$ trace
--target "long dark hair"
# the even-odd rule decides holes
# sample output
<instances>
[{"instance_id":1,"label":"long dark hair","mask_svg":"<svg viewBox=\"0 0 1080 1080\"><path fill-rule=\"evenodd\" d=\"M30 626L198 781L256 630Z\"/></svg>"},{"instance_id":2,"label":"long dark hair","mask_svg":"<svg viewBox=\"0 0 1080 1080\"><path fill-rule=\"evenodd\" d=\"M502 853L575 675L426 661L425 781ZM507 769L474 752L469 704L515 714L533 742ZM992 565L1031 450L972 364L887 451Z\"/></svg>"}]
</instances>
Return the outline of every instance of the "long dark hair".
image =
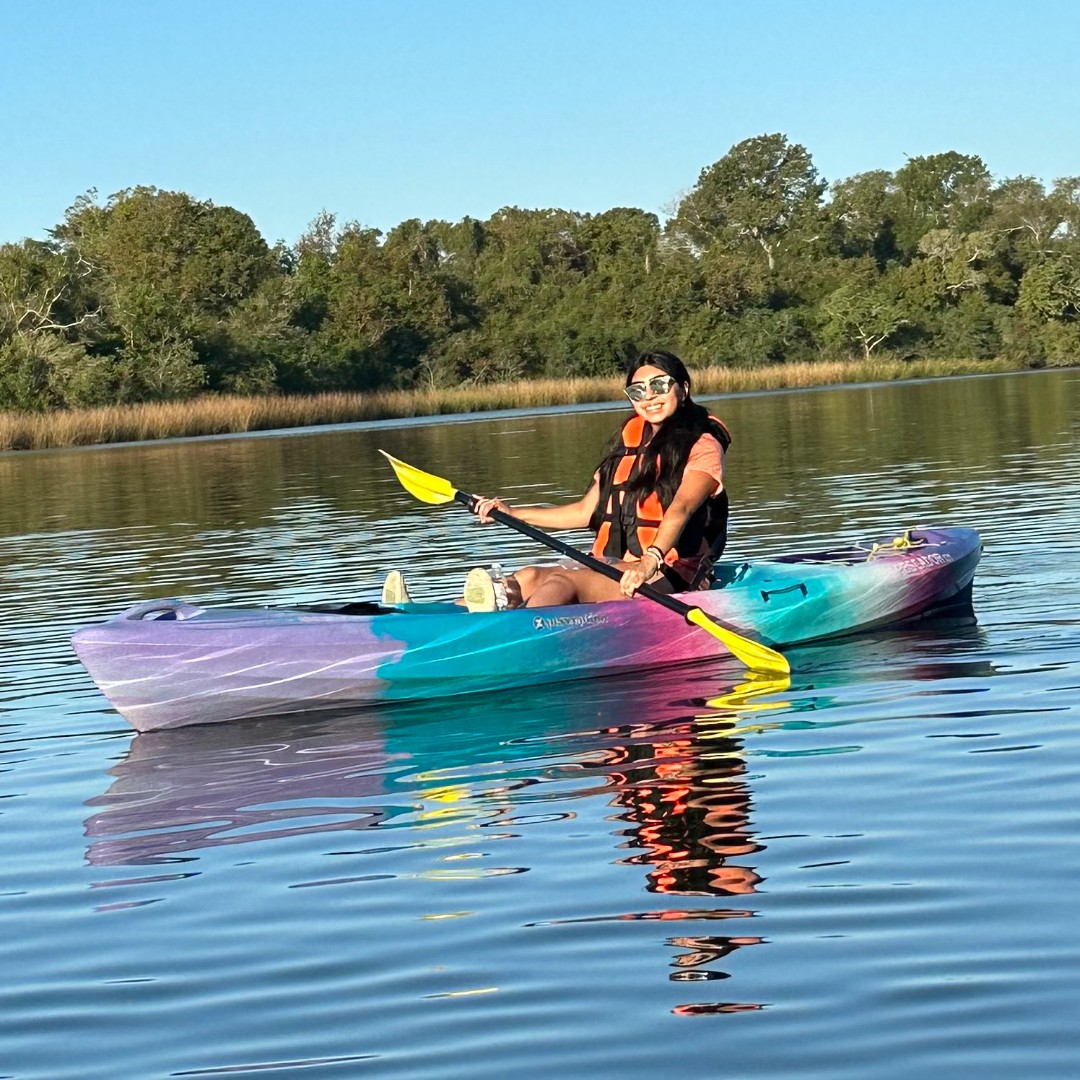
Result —
<instances>
[{"instance_id":1,"label":"long dark hair","mask_svg":"<svg viewBox=\"0 0 1080 1080\"><path fill-rule=\"evenodd\" d=\"M674 378L685 390L685 395L674 414L662 423L642 450L642 464L628 485L628 491L636 497L654 490L665 508L669 505L681 482L690 451L701 435L707 432L714 435L726 451L731 439L727 430L711 418L706 408L693 401L690 393L691 377L683 362L671 352L656 350L643 353L626 369L625 386L630 384L636 371L645 365L655 367ZM621 436L625 419L598 469L603 488L625 453Z\"/></svg>"}]
</instances>

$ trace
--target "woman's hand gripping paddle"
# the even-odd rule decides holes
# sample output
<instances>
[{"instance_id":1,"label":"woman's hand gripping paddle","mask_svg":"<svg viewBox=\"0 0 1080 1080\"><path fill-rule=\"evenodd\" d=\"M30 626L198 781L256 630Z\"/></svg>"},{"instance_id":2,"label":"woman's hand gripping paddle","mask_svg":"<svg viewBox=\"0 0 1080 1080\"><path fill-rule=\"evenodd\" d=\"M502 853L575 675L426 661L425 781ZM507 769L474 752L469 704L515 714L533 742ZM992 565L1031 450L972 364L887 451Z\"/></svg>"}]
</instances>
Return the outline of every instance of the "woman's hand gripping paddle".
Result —
<instances>
[{"instance_id":1,"label":"woman's hand gripping paddle","mask_svg":"<svg viewBox=\"0 0 1080 1080\"><path fill-rule=\"evenodd\" d=\"M687 622L699 627L721 641L731 653L752 670L765 674L788 674L791 668L785 657L774 649L741 635L733 628L705 613L701 608L684 603L644 583L636 590L638 594L682 616ZM448 480L423 471L380 450L390 463L401 485L418 500L435 506L455 501L472 510L476 496L454 488ZM620 580L623 574L617 568L581 551L541 530L494 508L489 514L492 519L536 541L613 580Z\"/></svg>"}]
</instances>

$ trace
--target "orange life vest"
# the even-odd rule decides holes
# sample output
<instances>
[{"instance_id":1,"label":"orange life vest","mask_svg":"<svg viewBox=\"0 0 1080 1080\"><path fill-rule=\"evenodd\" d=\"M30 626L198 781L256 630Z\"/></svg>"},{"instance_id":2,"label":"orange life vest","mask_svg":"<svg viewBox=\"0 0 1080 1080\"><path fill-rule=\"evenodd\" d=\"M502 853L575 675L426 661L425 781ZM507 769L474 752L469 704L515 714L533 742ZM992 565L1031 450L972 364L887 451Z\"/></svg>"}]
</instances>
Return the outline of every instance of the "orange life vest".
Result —
<instances>
[{"instance_id":1,"label":"orange life vest","mask_svg":"<svg viewBox=\"0 0 1080 1080\"><path fill-rule=\"evenodd\" d=\"M613 470L606 468L600 478L601 487L594 522L597 533L591 552L597 557L607 556L620 559L630 555L640 557L654 541L666 507L655 492L649 492L643 500L628 496L627 486L639 473L643 463L642 451L646 420L635 414L624 426L621 433L622 453ZM666 560L669 565L679 560L712 551L714 558L722 551L726 534L729 505L726 489L705 501L689 519L676 545L667 553ZM710 416L710 433L725 451L731 440L730 433L722 421Z\"/></svg>"}]
</instances>

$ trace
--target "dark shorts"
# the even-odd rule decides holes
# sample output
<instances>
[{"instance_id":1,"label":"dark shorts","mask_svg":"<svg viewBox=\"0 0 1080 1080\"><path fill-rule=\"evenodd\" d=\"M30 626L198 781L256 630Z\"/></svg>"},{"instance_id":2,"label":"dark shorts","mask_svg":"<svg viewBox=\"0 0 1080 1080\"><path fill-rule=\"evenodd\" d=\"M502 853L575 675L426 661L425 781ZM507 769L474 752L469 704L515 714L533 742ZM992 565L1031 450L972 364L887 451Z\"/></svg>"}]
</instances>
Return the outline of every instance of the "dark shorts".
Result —
<instances>
[{"instance_id":1,"label":"dark shorts","mask_svg":"<svg viewBox=\"0 0 1080 1080\"><path fill-rule=\"evenodd\" d=\"M667 594L686 592L692 589L691 583L677 573L671 566L665 565L661 570L661 576L647 583L656 591ZM557 565L566 569L573 570L582 569L581 564L569 558L560 560ZM613 564L620 560L610 557L602 557L601 561ZM701 588L708 586L697 586Z\"/></svg>"},{"instance_id":2,"label":"dark shorts","mask_svg":"<svg viewBox=\"0 0 1080 1080\"><path fill-rule=\"evenodd\" d=\"M666 594L685 592L691 590L691 584L677 573L669 566L664 566L661 570L661 576L648 584L657 591Z\"/></svg>"}]
</instances>

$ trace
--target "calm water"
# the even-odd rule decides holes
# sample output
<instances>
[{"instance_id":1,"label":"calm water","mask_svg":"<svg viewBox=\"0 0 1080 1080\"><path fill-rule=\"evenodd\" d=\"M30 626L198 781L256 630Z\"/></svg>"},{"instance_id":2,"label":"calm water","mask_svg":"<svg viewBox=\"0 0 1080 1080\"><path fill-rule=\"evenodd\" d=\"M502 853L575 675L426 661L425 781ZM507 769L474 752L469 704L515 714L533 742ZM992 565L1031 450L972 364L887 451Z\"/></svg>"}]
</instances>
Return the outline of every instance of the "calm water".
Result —
<instances>
[{"instance_id":1,"label":"calm water","mask_svg":"<svg viewBox=\"0 0 1080 1080\"><path fill-rule=\"evenodd\" d=\"M977 526L987 547L974 593L978 621L791 651L792 685L754 696L733 685L727 664L490 698L135 736L99 695L68 649L69 633L142 597L178 595L223 602L375 597L384 570L406 565L419 599L456 591L468 565L500 555L511 565L539 554L523 537L475 525L458 507L422 508L400 490L374 450L380 447L472 490L537 501L578 494L618 416L606 411L0 457L0 1076L22 1080L169 1076L771 1078L1073 1078L1080 1075L1080 845L1080 371L733 398L714 407L732 425L733 555L751 557L931 521Z\"/></svg>"}]
</instances>

